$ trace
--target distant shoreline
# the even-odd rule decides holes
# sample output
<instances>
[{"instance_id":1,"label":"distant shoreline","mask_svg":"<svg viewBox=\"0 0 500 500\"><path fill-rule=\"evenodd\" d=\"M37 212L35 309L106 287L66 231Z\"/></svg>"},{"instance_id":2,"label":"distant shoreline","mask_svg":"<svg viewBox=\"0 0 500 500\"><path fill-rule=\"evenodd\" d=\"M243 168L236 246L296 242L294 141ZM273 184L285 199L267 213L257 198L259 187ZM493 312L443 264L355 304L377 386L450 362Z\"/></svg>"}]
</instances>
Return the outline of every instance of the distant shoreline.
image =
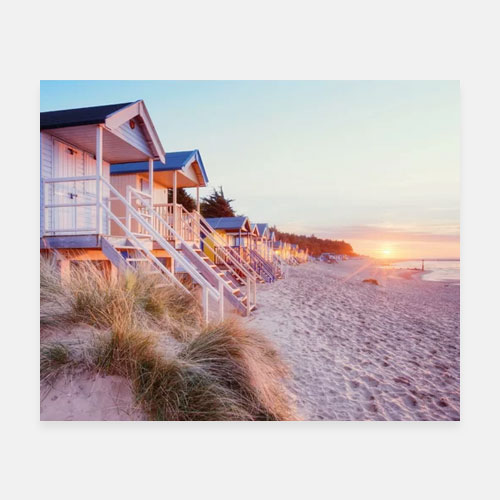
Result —
<instances>
[{"instance_id":1,"label":"distant shoreline","mask_svg":"<svg viewBox=\"0 0 500 500\"><path fill-rule=\"evenodd\" d=\"M461 258L413 258L395 259L379 258L375 258L375 260L387 263L413 262L414 261L435 262L460 262Z\"/></svg>"},{"instance_id":2,"label":"distant shoreline","mask_svg":"<svg viewBox=\"0 0 500 500\"><path fill-rule=\"evenodd\" d=\"M418 260L398 260L390 261L377 259L376 261L381 269L393 271L402 277L412 277L406 273L411 272L413 274L418 273L418 279L425 281L430 281L455 284L460 283L460 259L423 259L424 270L421 269L422 263L422 259Z\"/></svg>"}]
</instances>

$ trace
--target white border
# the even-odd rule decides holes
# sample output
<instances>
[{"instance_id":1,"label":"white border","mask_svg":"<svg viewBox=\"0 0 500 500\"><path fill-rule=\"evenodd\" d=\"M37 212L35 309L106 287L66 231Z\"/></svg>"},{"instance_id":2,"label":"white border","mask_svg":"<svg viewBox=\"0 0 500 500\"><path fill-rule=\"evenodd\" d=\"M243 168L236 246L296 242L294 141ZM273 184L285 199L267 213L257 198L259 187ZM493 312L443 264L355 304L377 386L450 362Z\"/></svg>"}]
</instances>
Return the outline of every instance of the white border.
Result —
<instances>
[{"instance_id":1,"label":"white border","mask_svg":"<svg viewBox=\"0 0 500 500\"><path fill-rule=\"evenodd\" d=\"M84 4L48 1L30 5L8 4L10 16L2 31L3 60L2 167L8 178L3 183L2 305L2 375L4 480L1 486L5 498L133 498L160 495L169 498L408 498L492 498L496 490L499 401L498 394L499 310L499 133L498 28L494 2L478 1L467 5L448 1L311 2L176 2L177 6L150 2L99 2L91 0ZM38 179L38 79L79 78L222 79L226 78L281 79L461 79L463 131L462 219L462 423L388 423L168 424L98 423L39 424L38 419L38 290L37 221Z\"/></svg>"}]
</instances>

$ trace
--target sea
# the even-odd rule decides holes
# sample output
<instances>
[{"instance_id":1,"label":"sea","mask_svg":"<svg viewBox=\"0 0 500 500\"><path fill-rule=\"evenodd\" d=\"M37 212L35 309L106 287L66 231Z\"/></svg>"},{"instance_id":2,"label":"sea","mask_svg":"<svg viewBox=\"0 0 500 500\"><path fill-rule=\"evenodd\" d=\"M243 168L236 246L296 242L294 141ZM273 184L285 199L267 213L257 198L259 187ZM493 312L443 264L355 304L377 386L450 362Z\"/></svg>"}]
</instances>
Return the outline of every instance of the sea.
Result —
<instances>
[{"instance_id":1,"label":"sea","mask_svg":"<svg viewBox=\"0 0 500 500\"><path fill-rule=\"evenodd\" d=\"M426 259L424 262L424 270L429 271L421 276L423 280L433 281L452 282L460 281L460 260L454 260ZM422 265L422 260L410 260L406 261L395 261L388 264L387 267L402 269L421 269Z\"/></svg>"}]
</instances>

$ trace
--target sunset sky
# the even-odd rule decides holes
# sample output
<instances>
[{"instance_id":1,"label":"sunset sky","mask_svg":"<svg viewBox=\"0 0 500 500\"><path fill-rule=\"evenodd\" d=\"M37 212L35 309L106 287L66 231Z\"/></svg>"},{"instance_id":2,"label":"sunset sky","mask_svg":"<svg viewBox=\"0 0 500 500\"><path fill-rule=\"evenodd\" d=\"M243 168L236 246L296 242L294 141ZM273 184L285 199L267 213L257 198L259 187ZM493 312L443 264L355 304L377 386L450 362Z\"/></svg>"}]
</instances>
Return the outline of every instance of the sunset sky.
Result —
<instances>
[{"instance_id":1,"label":"sunset sky","mask_svg":"<svg viewBox=\"0 0 500 500\"><path fill-rule=\"evenodd\" d=\"M238 213L248 215L253 222L268 222L282 230L349 241L358 253L379 257L412 258L459 258L460 144L460 89L457 81L299 81L219 82L111 81L41 82L41 111L125 102L144 98L166 151L199 149L212 186L222 185L227 196L235 199L234 206Z\"/></svg>"}]
</instances>

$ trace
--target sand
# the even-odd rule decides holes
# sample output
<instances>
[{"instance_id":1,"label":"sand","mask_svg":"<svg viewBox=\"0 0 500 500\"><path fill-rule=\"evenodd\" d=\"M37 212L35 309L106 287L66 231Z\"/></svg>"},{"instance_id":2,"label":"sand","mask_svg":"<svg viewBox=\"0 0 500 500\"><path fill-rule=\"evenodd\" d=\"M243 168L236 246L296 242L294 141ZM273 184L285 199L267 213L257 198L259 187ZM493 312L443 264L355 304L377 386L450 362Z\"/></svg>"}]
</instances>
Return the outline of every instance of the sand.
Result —
<instances>
[{"instance_id":1,"label":"sand","mask_svg":"<svg viewBox=\"0 0 500 500\"><path fill-rule=\"evenodd\" d=\"M104 421L145 420L146 416L137 403L130 381L124 377L97 373L80 367L76 367L68 370L63 370L53 381L42 383L40 389L40 421ZM61 330L43 331L41 335L41 341L62 341L72 339L76 342L89 342L94 332L91 328L83 325Z\"/></svg>"},{"instance_id":2,"label":"sand","mask_svg":"<svg viewBox=\"0 0 500 500\"><path fill-rule=\"evenodd\" d=\"M132 389L128 380L122 377L96 374L85 371L80 373L66 373L61 375L51 387L42 387L40 406L40 420L49 421L60 421L64 420L77 421L110 421L133 420L146 420L145 415L137 405Z\"/></svg>"},{"instance_id":3,"label":"sand","mask_svg":"<svg viewBox=\"0 0 500 500\"><path fill-rule=\"evenodd\" d=\"M377 269L371 260L352 260L337 264L311 263L291 268L287 279L258 288L258 308L249 319L250 324L266 332L276 345L292 370L290 389L295 394L299 411L304 419L319 420L460 420L459 367L459 302L460 288L459 284L423 281L420 272ZM370 278L378 280L379 285L362 282Z\"/></svg>"}]
</instances>

